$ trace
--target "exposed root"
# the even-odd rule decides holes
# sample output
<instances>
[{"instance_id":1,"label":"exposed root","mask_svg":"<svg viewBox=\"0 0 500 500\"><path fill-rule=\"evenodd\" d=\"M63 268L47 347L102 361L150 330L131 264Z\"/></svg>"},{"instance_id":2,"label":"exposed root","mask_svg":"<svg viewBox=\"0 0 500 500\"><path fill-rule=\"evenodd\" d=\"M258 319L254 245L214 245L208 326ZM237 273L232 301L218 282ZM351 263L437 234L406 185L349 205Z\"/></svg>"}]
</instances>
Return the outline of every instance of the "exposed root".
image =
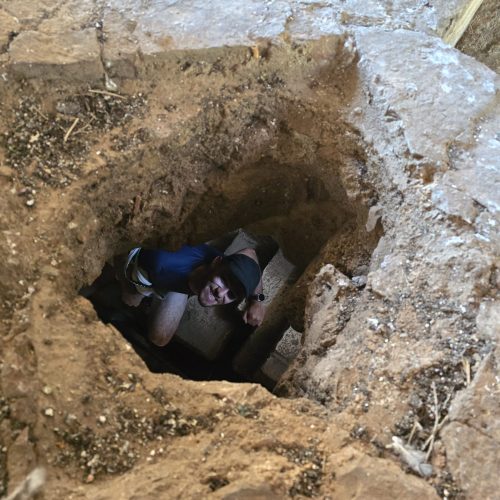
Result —
<instances>
[{"instance_id":1,"label":"exposed root","mask_svg":"<svg viewBox=\"0 0 500 500\"><path fill-rule=\"evenodd\" d=\"M430 435L422 447L423 452L427 447L426 461L428 461L432 453L433 448L435 440L440 430L448 419L448 414L442 419L440 421L440 413L441 409L446 407L451 397L451 392L447 397L441 408L438 401L437 392L435 382L433 382L432 386L434 401L434 412L435 418L434 425L432 431Z\"/></svg>"}]
</instances>

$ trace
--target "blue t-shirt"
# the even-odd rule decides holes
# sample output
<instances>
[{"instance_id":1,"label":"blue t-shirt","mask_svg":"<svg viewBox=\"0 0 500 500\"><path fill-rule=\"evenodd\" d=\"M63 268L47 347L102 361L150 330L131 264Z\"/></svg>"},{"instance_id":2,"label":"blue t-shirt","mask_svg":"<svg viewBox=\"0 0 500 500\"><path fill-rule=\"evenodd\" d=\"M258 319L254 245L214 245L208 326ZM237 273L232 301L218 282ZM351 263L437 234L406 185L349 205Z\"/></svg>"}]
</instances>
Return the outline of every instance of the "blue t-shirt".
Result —
<instances>
[{"instance_id":1,"label":"blue t-shirt","mask_svg":"<svg viewBox=\"0 0 500 500\"><path fill-rule=\"evenodd\" d=\"M169 291L184 293L189 293L188 278L192 270L201 265L209 264L216 257L223 254L215 248L205 244L195 246L185 245L175 252L171 252L164 250L153 250L141 248L138 258L138 266L147 272L149 280L152 284L154 289L162 295Z\"/></svg>"}]
</instances>

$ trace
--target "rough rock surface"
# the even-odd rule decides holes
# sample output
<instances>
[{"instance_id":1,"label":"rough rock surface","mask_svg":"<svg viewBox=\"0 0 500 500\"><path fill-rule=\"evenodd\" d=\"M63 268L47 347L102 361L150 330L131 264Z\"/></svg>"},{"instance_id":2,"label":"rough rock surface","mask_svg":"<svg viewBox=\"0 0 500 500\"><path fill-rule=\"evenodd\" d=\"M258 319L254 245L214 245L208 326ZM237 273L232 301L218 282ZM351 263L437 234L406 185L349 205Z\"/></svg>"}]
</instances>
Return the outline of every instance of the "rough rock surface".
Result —
<instances>
[{"instance_id":1,"label":"rough rock surface","mask_svg":"<svg viewBox=\"0 0 500 500\"><path fill-rule=\"evenodd\" d=\"M0 261L2 284L0 431L0 468L3 490L11 492L36 464L47 467L46 498L242 498L300 496L376 498L468 497L493 497L498 488L499 410L498 336L499 164L497 74L437 39L467 2L238 2L105 2L0 1L1 98L0 120L0 236L6 257ZM275 236L288 260L304 272L288 298L292 327L303 331L301 351L276 390L281 399L256 385L215 381L199 383L150 373L117 331L99 321L91 305L76 292L98 276L106 260L138 241L174 247L185 241L199 242L237 227ZM427 452L435 474L426 479L417 476L386 447L394 436Z\"/></svg>"}]
</instances>

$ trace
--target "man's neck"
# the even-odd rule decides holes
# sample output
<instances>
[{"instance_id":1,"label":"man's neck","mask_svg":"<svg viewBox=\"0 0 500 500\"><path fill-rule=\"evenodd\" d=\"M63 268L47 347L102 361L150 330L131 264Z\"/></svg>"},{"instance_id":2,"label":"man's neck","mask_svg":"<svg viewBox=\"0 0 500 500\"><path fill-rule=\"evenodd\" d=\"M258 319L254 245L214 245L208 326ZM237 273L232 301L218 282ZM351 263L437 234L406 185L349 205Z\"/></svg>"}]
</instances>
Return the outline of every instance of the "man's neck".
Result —
<instances>
[{"instance_id":1,"label":"man's neck","mask_svg":"<svg viewBox=\"0 0 500 500\"><path fill-rule=\"evenodd\" d=\"M207 271L204 265L201 265L196 268L189 274L188 279L188 287L190 291L190 295L197 295L203 287L206 280Z\"/></svg>"}]
</instances>

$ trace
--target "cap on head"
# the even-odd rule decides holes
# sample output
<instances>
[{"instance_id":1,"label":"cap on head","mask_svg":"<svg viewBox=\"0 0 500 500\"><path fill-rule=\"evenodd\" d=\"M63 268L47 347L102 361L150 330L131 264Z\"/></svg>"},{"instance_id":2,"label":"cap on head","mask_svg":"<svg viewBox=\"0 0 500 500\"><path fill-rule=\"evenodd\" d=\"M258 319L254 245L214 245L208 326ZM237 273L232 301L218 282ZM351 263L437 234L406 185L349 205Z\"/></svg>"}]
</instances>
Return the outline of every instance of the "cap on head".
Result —
<instances>
[{"instance_id":1,"label":"cap on head","mask_svg":"<svg viewBox=\"0 0 500 500\"><path fill-rule=\"evenodd\" d=\"M261 275L260 267L257 262L247 255L237 253L226 256L224 256L222 262L242 286L246 297L250 296L254 291L260 281Z\"/></svg>"}]
</instances>

